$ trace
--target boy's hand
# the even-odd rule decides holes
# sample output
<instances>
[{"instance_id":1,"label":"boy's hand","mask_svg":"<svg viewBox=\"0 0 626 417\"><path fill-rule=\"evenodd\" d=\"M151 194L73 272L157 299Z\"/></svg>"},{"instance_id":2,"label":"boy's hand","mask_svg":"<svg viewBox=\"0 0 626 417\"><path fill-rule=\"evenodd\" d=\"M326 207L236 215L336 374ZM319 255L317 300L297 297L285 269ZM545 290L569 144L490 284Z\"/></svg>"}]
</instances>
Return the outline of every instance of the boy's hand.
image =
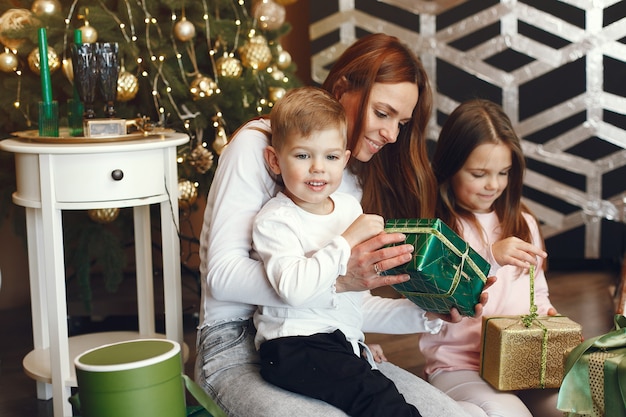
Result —
<instances>
[{"instance_id":1,"label":"boy's hand","mask_svg":"<svg viewBox=\"0 0 626 417\"><path fill-rule=\"evenodd\" d=\"M381 345L377 344L369 344L366 346L368 346L375 362L378 363L387 362L387 358L385 356Z\"/></svg>"},{"instance_id":2,"label":"boy's hand","mask_svg":"<svg viewBox=\"0 0 626 417\"><path fill-rule=\"evenodd\" d=\"M352 248L365 241L383 232L384 230L384 220L381 216L369 214L361 214L342 234L350 246Z\"/></svg>"}]
</instances>

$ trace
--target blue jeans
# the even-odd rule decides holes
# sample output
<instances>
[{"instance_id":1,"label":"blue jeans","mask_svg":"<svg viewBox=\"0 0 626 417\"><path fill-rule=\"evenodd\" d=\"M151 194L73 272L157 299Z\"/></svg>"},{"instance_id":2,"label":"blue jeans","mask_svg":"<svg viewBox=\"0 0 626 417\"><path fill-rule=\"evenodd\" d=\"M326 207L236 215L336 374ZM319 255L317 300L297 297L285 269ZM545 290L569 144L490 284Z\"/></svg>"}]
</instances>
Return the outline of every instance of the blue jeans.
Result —
<instances>
[{"instance_id":1,"label":"blue jeans","mask_svg":"<svg viewBox=\"0 0 626 417\"><path fill-rule=\"evenodd\" d=\"M263 380L260 374L260 360L254 344L255 329L251 320L227 322L201 328L198 332L195 379L230 417L292 417L296 415L304 417L347 417L342 411L324 402L287 391L277 387ZM453 400L420 378L398 367L388 363L379 364L380 371L393 381L409 403L416 406L424 417L458 417L467 415Z\"/></svg>"}]
</instances>

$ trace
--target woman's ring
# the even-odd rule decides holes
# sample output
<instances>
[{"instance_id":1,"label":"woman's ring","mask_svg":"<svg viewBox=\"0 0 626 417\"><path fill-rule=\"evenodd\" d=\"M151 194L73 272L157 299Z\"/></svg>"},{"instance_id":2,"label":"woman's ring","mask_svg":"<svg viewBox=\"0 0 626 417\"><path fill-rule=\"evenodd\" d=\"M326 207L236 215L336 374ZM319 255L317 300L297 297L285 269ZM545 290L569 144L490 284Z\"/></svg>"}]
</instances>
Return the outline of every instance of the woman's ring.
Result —
<instances>
[{"instance_id":1,"label":"woman's ring","mask_svg":"<svg viewBox=\"0 0 626 417\"><path fill-rule=\"evenodd\" d=\"M376 274L376 275L380 276L382 272L378 264L379 263L375 263L374 266L374 270Z\"/></svg>"}]
</instances>

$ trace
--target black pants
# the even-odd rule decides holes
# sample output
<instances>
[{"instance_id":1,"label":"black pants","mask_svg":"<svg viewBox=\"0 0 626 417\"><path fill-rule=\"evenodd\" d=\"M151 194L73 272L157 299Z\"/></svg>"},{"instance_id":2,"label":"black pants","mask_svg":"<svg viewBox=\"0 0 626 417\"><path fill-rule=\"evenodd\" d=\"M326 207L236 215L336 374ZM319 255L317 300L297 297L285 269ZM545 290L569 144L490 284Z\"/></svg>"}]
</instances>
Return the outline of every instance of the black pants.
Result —
<instances>
[{"instance_id":1,"label":"black pants","mask_svg":"<svg viewBox=\"0 0 626 417\"><path fill-rule=\"evenodd\" d=\"M260 346L261 375L267 381L284 389L322 400L333 405L353 417L380 417L384 416L403 417L422 417L414 405L408 404L392 382L378 370L373 370L367 361L354 355L352 347L340 330L330 334L323 333L307 336L284 337L265 342Z\"/></svg>"}]
</instances>

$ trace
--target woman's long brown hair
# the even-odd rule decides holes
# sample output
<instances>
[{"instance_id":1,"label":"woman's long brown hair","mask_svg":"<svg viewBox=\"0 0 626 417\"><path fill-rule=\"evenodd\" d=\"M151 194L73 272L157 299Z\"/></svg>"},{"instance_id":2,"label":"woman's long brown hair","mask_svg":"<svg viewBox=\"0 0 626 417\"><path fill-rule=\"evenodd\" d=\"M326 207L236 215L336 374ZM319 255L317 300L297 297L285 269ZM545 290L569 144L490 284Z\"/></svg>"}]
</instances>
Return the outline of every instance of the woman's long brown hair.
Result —
<instances>
[{"instance_id":1,"label":"woman's long brown hair","mask_svg":"<svg viewBox=\"0 0 626 417\"><path fill-rule=\"evenodd\" d=\"M354 153L363 131L369 97L374 83L392 83L411 82L418 86L418 102L413 111L413 119L401 129L396 143L385 146L366 163L350 158L349 169L358 177L363 190L362 205L365 212L379 214L386 218L400 218L433 217L436 198L436 182L428 157L426 143L426 128L431 114L432 104L432 92L427 75L417 56L395 37L383 34L373 34L359 39L344 52L333 66L322 87L338 98L343 92L356 91L362 95L357 111L348 110L348 114L356 114L351 136L348 140L348 148Z\"/></svg>"}]
</instances>

